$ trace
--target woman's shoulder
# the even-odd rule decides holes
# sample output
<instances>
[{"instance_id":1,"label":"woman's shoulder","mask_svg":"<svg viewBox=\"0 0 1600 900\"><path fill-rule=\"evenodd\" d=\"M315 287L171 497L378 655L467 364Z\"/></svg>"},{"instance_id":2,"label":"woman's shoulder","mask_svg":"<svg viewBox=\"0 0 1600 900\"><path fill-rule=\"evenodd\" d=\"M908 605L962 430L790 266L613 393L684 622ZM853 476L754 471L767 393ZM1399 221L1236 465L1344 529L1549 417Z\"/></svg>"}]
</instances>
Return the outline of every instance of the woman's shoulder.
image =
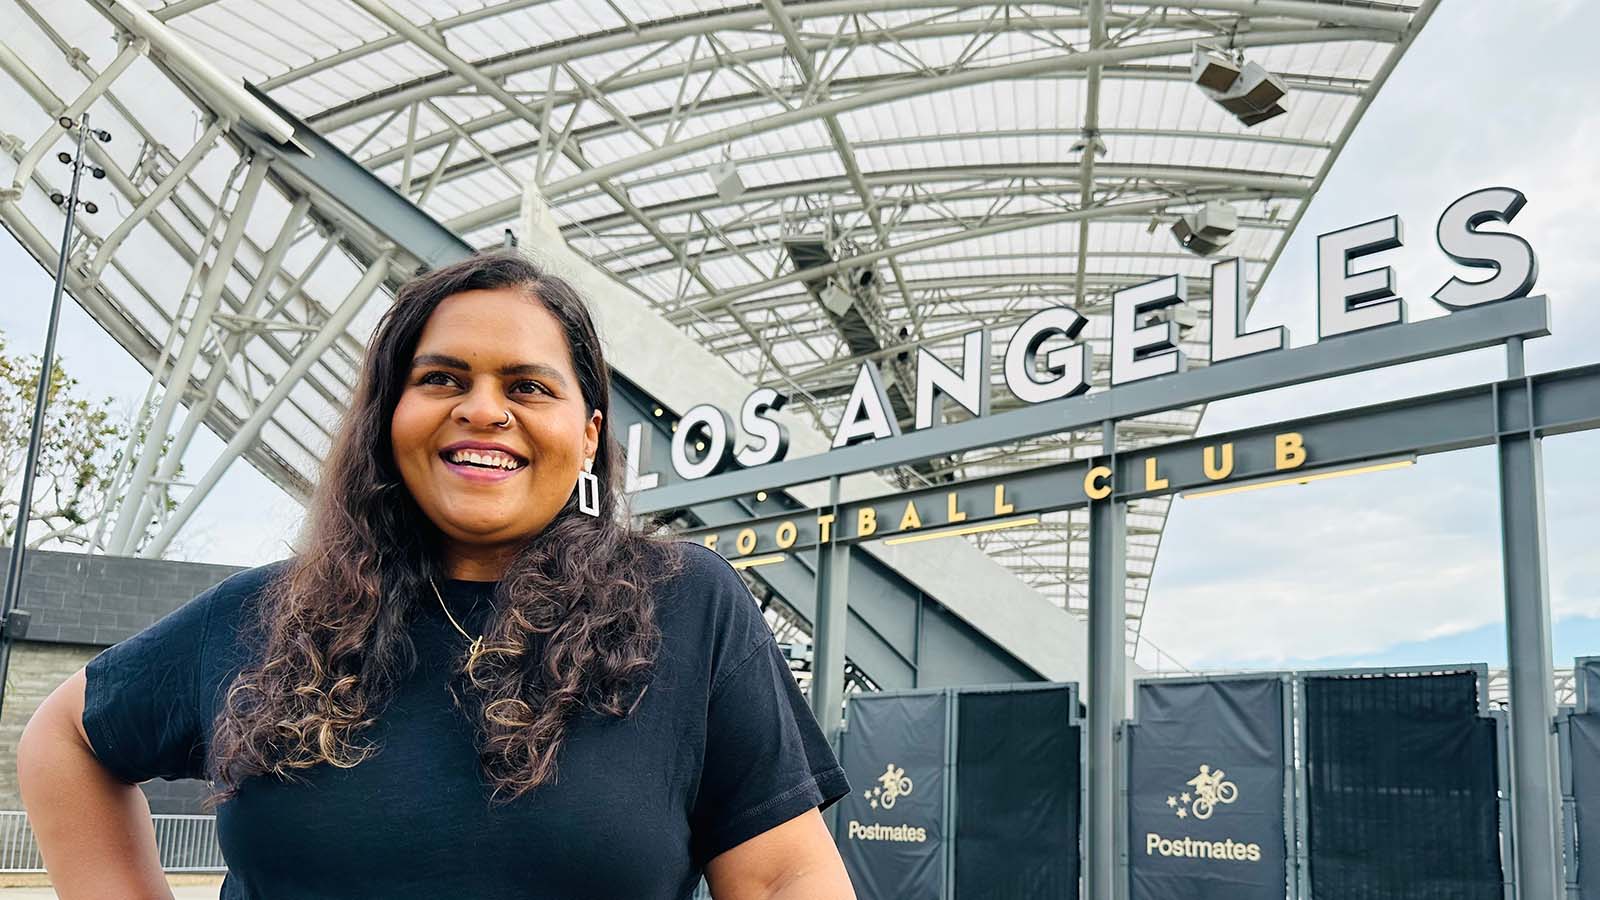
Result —
<instances>
[{"instance_id":1,"label":"woman's shoulder","mask_svg":"<svg viewBox=\"0 0 1600 900\"><path fill-rule=\"evenodd\" d=\"M695 542L680 541L669 544L664 548L675 555L676 562L667 575L657 582L656 603L665 639L671 640L675 637L704 645L705 652L716 658L749 650L772 637L762 610L742 578L723 557Z\"/></svg>"}]
</instances>

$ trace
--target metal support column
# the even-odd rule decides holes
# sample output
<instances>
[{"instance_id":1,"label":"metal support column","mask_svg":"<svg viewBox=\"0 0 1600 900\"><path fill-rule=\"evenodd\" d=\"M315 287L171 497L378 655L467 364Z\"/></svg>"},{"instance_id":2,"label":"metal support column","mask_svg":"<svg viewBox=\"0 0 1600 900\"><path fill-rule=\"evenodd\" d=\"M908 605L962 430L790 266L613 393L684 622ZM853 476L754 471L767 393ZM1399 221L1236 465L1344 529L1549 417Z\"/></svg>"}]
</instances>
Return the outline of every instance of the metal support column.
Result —
<instances>
[{"instance_id":1,"label":"metal support column","mask_svg":"<svg viewBox=\"0 0 1600 900\"><path fill-rule=\"evenodd\" d=\"M245 226L268 170L268 158L258 153L252 160L221 241L205 278L199 303L188 325L178 358L171 368L160 405L145 437L143 449L119 508L117 522L109 545L112 553L131 554L146 525L140 514L145 508L145 499L173 418L186 390L194 363L207 338L212 316L220 305L223 290L237 250L245 235ZM175 320L172 328L181 327Z\"/></svg>"},{"instance_id":2,"label":"metal support column","mask_svg":"<svg viewBox=\"0 0 1600 900\"><path fill-rule=\"evenodd\" d=\"M1106 499L1092 502L1089 509L1088 650L1089 661L1088 744L1087 774L1088 788L1088 809L1085 821L1085 896L1097 900L1114 900L1126 892L1119 878L1122 819L1117 804L1121 749L1117 729L1126 709L1126 502L1115 493ZM1105 462L1115 471L1116 438L1114 421L1103 424Z\"/></svg>"},{"instance_id":3,"label":"metal support column","mask_svg":"<svg viewBox=\"0 0 1600 900\"><path fill-rule=\"evenodd\" d=\"M167 452L163 456L154 482L167 485L177 477L178 469L194 435L211 410L224 377L228 373L231 362L255 336L255 332L243 328L226 336L221 342L219 351L212 360L199 397L192 403ZM302 196L296 199L263 261L249 293L238 309L238 315L245 317L256 316L279 272L282 262L293 242L293 238L309 208L309 198ZM140 503L137 521L147 521L156 511L154 492L146 492Z\"/></svg>"},{"instance_id":4,"label":"metal support column","mask_svg":"<svg viewBox=\"0 0 1600 900\"><path fill-rule=\"evenodd\" d=\"M1507 410L1502 393L1496 404L1503 574L1505 593L1511 732L1513 839L1517 887L1523 900L1558 897L1562 885L1554 723L1553 675L1542 476L1542 443L1535 430L1532 385L1525 382L1526 409ZM1515 340L1507 345L1508 375L1514 379L1524 378L1521 341Z\"/></svg>"},{"instance_id":5,"label":"metal support column","mask_svg":"<svg viewBox=\"0 0 1600 900\"><path fill-rule=\"evenodd\" d=\"M388 273L390 259L387 254L373 261L361 278L299 354L293 363L232 437L219 456L186 496L176 511L141 553L144 558L160 558L166 547L232 463L256 441L262 429L278 407L306 375L312 366L345 330L356 315L372 297Z\"/></svg>"},{"instance_id":6,"label":"metal support column","mask_svg":"<svg viewBox=\"0 0 1600 900\"><path fill-rule=\"evenodd\" d=\"M832 540L820 545L817 550L815 621L813 627L813 661L810 699L813 711L827 739L832 743L837 737L842 717L846 627L848 615L848 575L850 547L837 541L842 524L835 519L832 524ZM829 480L830 510L837 517L839 499L840 479L836 476Z\"/></svg>"}]
</instances>

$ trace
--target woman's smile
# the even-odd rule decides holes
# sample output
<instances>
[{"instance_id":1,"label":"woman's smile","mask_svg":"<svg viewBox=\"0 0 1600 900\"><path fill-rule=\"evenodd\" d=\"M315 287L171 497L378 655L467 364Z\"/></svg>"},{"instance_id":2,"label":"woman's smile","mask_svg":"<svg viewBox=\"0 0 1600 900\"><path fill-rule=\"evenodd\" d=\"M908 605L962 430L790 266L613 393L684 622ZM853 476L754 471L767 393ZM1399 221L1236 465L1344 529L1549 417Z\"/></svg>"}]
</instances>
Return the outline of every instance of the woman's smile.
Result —
<instances>
[{"instance_id":1,"label":"woman's smile","mask_svg":"<svg viewBox=\"0 0 1600 900\"><path fill-rule=\"evenodd\" d=\"M504 481L529 467L529 461L503 446L481 442L460 442L451 445L440 452L439 457L448 471L455 475L475 482L490 483Z\"/></svg>"}]
</instances>

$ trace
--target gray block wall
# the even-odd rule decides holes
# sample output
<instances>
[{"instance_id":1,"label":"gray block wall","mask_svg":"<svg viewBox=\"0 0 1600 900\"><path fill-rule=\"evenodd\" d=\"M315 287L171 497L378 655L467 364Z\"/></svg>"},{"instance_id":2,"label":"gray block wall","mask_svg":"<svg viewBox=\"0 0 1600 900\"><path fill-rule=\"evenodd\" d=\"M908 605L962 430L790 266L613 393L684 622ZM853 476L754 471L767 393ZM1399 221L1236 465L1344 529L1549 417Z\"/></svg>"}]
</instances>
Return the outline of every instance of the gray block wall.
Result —
<instances>
[{"instance_id":1,"label":"gray block wall","mask_svg":"<svg viewBox=\"0 0 1600 900\"><path fill-rule=\"evenodd\" d=\"M36 550L26 553L18 606L32 614L26 639L13 642L0 715L0 809L22 810L16 782L16 746L26 722L49 693L106 647L132 635L242 568L228 566L110 556L85 556L78 553ZM197 813L206 786L194 781L166 782L158 779L141 785L154 813ZM9 561L9 548L0 551L0 567Z\"/></svg>"}]
</instances>

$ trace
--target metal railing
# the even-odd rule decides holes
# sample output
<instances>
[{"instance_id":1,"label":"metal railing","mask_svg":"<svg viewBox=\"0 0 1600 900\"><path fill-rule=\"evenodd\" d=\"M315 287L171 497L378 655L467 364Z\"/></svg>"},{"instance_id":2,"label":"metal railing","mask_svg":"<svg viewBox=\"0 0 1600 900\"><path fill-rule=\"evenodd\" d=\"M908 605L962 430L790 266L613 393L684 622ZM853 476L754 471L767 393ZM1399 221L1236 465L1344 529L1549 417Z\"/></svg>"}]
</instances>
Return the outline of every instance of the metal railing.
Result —
<instances>
[{"instance_id":1,"label":"metal railing","mask_svg":"<svg viewBox=\"0 0 1600 900\"><path fill-rule=\"evenodd\" d=\"M226 867L216 836L215 816L199 815L152 815L159 856L164 872L223 873ZM23 811L0 811L0 872L45 872L42 859L28 819Z\"/></svg>"}]
</instances>

